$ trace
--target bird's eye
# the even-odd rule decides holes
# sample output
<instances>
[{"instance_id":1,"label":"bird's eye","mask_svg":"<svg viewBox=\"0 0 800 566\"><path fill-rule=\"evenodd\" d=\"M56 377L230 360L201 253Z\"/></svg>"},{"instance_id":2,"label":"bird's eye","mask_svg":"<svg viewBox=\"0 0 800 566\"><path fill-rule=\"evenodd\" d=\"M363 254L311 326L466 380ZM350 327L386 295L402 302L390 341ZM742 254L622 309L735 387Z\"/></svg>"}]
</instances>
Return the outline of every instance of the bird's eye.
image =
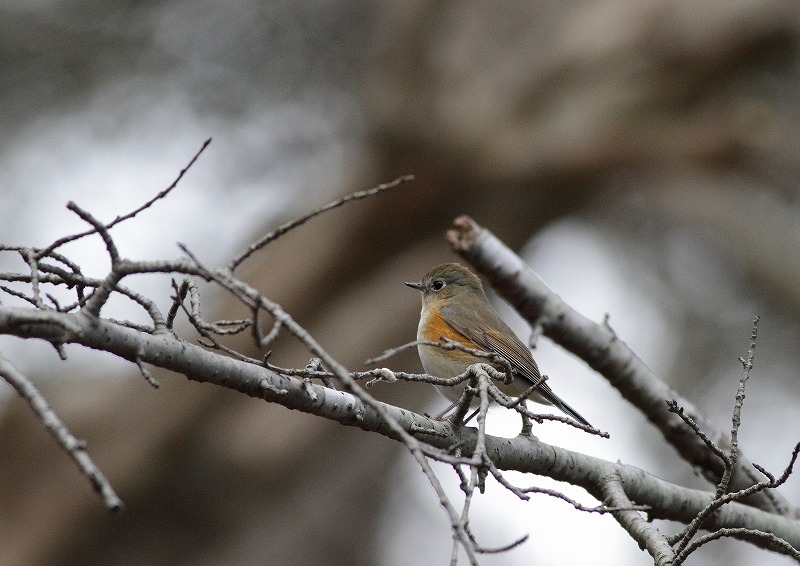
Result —
<instances>
[{"instance_id":1,"label":"bird's eye","mask_svg":"<svg viewBox=\"0 0 800 566\"><path fill-rule=\"evenodd\" d=\"M445 281L438 279L433 281L431 286L433 290L437 291L442 289L445 285Z\"/></svg>"}]
</instances>

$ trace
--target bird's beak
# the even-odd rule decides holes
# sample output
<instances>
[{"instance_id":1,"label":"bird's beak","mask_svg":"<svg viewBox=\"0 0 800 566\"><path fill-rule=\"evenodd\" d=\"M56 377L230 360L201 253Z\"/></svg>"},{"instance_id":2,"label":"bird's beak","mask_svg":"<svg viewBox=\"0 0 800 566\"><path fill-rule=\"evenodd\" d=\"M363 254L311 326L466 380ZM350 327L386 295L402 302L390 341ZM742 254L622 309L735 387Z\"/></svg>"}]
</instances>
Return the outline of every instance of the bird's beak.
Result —
<instances>
[{"instance_id":1,"label":"bird's beak","mask_svg":"<svg viewBox=\"0 0 800 566\"><path fill-rule=\"evenodd\" d=\"M405 282L405 286L406 284L407 286L421 291L423 288L421 283L415 282Z\"/></svg>"}]
</instances>

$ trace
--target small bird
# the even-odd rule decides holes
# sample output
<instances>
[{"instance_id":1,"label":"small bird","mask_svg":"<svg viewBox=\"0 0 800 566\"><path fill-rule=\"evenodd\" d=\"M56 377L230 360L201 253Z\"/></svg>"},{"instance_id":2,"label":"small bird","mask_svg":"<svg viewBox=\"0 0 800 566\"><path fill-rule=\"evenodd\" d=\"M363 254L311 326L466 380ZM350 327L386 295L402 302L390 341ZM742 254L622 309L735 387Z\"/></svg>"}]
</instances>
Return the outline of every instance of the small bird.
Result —
<instances>
[{"instance_id":1,"label":"small bird","mask_svg":"<svg viewBox=\"0 0 800 566\"><path fill-rule=\"evenodd\" d=\"M517 397L523 394L535 383L540 384L528 398L539 403L552 405L582 424L590 426L589 422L556 395L542 377L529 349L522 343L489 303L479 278L465 267L456 263L447 263L435 267L425 275L421 282L405 282L406 286L422 291L422 309L417 335L417 340L444 342L444 338L460 343L463 347L499 354L511 364L514 380L509 386L498 382L498 388L509 396ZM450 378L461 374L473 363L489 363L502 370L501 366L458 349L444 349L428 345L418 345L418 352L423 368L427 374L442 378ZM464 388L440 386L436 388L454 403L459 400Z\"/></svg>"}]
</instances>

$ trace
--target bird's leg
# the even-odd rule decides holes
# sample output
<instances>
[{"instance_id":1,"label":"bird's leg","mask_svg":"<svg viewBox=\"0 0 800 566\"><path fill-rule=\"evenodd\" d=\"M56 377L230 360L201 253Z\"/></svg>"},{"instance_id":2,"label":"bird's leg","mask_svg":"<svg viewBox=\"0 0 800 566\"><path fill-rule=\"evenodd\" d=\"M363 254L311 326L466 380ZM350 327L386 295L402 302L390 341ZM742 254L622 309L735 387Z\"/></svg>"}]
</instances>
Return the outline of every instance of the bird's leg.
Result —
<instances>
[{"instance_id":1,"label":"bird's leg","mask_svg":"<svg viewBox=\"0 0 800 566\"><path fill-rule=\"evenodd\" d=\"M458 402L456 401L457 402L453 402L448 406L444 410L434 417L434 420L441 421L439 420L444 420L444 417L449 413L457 406Z\"/></svg>"},{"instance_id":2,"label":"bird's leg","mask_svg":"<svg viewBox=\"0 0 800 566\"><path fill-rule=\"evenodd\" d=\"M467 425L478 413L480 409L475 409L470 415L463 419L461 423L455 422L457 419L457 413L452 414L447 420L455 426L460 426ZM450 407L441 414L437 416L437 420L446 415L457 403L453 403Z\"/></svg>"},{"instance_id":3,"label":"bird's leg","mask_svg":"<svg viewBox=\"0 0 800 566\"><path fill-rule=\"evenodd\" d=\"M469 416L464 419L463 424L465 425L470 421L479 413L480 409L476 408Z\"/></svg>"}]
</instances>

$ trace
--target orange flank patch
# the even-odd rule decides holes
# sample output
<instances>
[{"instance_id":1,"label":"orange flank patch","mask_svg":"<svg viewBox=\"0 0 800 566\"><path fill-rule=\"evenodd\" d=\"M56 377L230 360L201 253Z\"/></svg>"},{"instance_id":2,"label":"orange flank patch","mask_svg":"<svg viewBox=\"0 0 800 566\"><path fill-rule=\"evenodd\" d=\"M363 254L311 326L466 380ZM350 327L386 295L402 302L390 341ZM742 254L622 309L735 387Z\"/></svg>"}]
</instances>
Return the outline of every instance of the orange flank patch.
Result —
<instances>
[{"instance_id":1,"label":"orange flank patch","mask_svg":"<svg viewBox=\"0 0 800 566\"><path fill-rule=\"evenodd\" d=\"M443 337L459 343L468 348L480 350L481 348L470 340L465 336L454 329L448 324L444 320L441 316L438 309L434 309L434 314L430 316L424 330L424 340L440 342Z\"/></svg>"}]
</instances>

